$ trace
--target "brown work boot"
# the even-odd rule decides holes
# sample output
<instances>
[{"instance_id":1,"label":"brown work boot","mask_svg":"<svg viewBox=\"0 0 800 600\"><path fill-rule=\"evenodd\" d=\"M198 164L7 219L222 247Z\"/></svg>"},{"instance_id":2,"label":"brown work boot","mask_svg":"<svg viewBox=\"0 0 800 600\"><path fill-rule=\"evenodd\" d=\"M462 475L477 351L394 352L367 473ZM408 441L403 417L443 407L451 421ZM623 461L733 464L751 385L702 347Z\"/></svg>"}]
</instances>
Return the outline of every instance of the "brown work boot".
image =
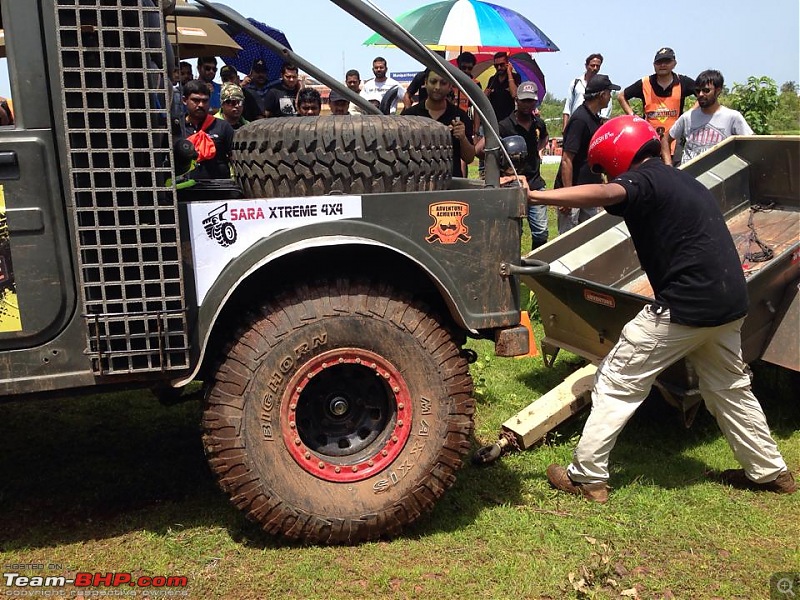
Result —
<instances>
[{"instance_id":1,"label":"brown work boot","mask_svg":"<svg viewBox=\"0 0 800 600\"><path fill-rule=\"evenodd\" d=\"M591 483L583 483L573 482L570 478L565 468L556 464L551 464L546 471L547 477L551 485L555 488L562 491L576 495L582 496L587 499L602 504L607 502L608 498L608 486L605 482Z\"/></svg>"},{"instance_id":2,"label":"brown work boot","mask_svg":"<svg viewBox=\"0 0 800 600\"><path fill-rule=\"evenodd\" d=\"M782 472L775 480L763 483L757 483L747 477L743 469L730 469L717 474L717 479L721 482L736 488L760 491L768 491L781 494L791 494L797 491L797 486L791 471Z\"/></svg>"}]
</instances>

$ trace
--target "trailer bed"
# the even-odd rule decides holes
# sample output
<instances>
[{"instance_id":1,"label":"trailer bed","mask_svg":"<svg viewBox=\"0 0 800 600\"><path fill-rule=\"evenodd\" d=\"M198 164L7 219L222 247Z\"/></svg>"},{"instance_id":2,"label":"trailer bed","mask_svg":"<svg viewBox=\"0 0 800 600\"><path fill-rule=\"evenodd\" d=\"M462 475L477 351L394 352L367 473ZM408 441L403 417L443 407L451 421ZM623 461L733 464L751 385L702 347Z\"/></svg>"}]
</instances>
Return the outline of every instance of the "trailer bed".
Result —
<instances>
[{"instance_id":1,"label":"trailer bed","mask_svg":"<svg viewBox=\"0 0 800 600\"><path fill-rule=\"evenodd\" d=\"M800 281L800 136L749 136L730 138L715 148L681 167L706 186L717 199L739 253L747 281L750 309L742 330L743 359L747 362L759 359L800 371L800 343L797 325L800 311L798 288ZM624 325L654 298L651 286L640 266L626 224L619 218L602 211L599 215L532 252L527 256L550 263L550 273L521 278L536 294L545 333L542 343L544 359L550 362L561 347L596 363L610 351ZM746 256L763 252L755 237L772 251L771 258L761 261ZM687 375L682 384L687 390L696 384ZM780 348L780 352L768 352L769 347Z\"/></svg>"}]
</instances>

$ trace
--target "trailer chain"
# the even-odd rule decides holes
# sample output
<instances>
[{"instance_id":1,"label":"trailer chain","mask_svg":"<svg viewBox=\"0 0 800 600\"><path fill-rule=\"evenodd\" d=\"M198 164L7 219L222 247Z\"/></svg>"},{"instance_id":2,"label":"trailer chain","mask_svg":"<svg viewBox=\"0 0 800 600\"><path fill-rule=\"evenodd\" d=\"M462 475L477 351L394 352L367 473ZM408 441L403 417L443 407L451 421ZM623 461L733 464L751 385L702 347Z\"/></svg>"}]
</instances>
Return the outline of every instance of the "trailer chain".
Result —
<instances>
[{"instance_id":1,"label":"trailer chain","mask_svg":"<svg viewBox=\"0 0 800 600\"><path fill-rule=\"evenodd\" d=\"M773 249L766 245L758 238L754 222L755 213L771 211L774 206L774 201L768 204L755 204L750 207L750 213L747 226L750 231L747 237L747 249L743 255L744 261L757 262L765 262L772 259L774 255ZM757 252L751 252L751 248L753 244L757 245L761 250Z\"/></svg>"}]
</instances>

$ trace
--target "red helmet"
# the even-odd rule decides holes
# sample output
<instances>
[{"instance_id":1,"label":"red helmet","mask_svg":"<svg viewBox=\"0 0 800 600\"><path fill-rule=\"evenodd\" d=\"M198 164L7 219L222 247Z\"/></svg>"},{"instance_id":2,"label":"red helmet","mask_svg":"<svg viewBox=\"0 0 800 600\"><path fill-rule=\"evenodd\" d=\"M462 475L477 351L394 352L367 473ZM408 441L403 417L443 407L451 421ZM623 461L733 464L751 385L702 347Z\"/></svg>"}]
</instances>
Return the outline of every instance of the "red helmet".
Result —
<instances>
[{"instance_id":1,"label":"red helmet","mask_svg":"<svg viewBox=\"0 0 800 600\"><path fill-rule=\"evenodd\" d=\"M637 116L625 115L610 119L598 129L591 140L588 153L588 161L591 168L594 172L605 172L610 180L629 170L634 158L644 145L653 141L660 143L660 138L655 130L648 122Z\"/></svg>"}]
</instances>

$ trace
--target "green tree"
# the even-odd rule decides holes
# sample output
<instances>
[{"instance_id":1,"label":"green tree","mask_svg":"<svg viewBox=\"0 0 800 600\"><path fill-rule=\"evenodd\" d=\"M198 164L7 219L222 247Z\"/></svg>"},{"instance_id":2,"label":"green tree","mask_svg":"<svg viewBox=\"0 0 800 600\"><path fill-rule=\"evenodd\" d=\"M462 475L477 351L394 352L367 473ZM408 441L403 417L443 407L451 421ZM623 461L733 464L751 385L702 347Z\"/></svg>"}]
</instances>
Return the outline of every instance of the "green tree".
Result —
<instances>
[{"instance_id":1,"label":"green tree","mask_svg":"<svg viewBox=\"0 0 800 600\"><path fill-rule=\"evenodd\" d=\"M786 133L796 133L800 132L800 98L798 95L798 86L796 82L792 81L782 83L776 111L770 117L769 124L771 131Z\"/></svg>"},{"instance_id":2,"label":"green tree","mask_svg":"<svg viewBox=\"0 0 800 600\"><path fill-rule=\"evenodd\" d=\"M778 91L775 81L768 77L763 76L759 78L750 76L745 84L734 83L728 103L732 108L739 111L756 134L770 134L769 119L778 106Z\"/></svg>"}]
</instances>

